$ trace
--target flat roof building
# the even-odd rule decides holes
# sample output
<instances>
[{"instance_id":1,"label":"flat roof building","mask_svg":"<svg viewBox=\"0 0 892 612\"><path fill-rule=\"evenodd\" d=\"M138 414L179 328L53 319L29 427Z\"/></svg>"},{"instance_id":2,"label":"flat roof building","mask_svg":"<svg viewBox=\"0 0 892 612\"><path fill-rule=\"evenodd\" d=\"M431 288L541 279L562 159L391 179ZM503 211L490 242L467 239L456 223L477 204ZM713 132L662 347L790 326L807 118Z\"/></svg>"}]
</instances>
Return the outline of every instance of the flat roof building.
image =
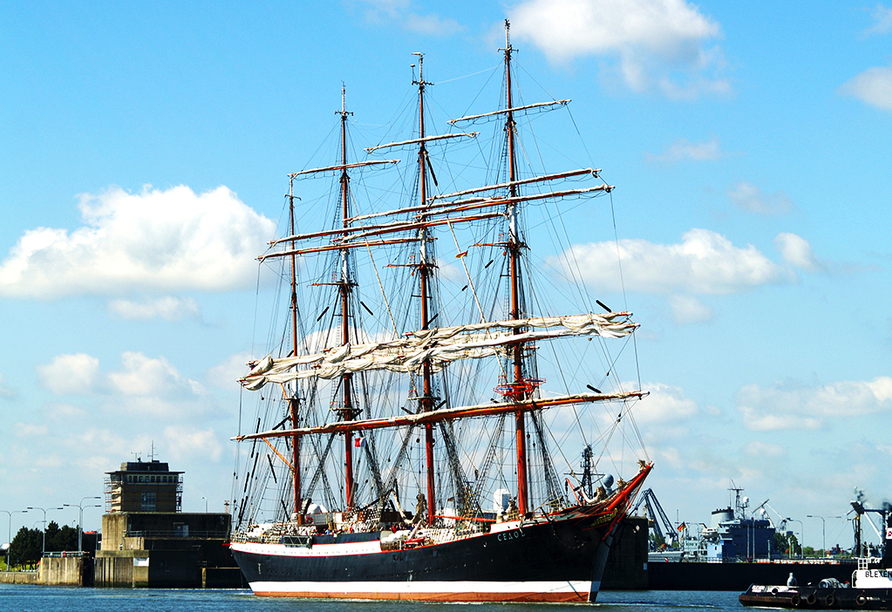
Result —
<instances>
[{"instance_id":1,"label":"flat roof building","mask_svg":"<svg viewBox=\"0 0 892 612\"><path fill-rule=\"evenodd\" d=\"M110 513L127 512L162 512L167 513L180 512L182 508L182 471L170 471L167 463L156 460L145 462L139 461L122 463L120 470L106 473L105 490L106 512Z\"/></svg>"},{"instance_id":2,"label":"flat roof building","mask_svg":"<svg viewBox=\"0 0 892 612\"><path fill-rule=\"evenodd\" d=\"M182 513L183 471L171 471L167 463L154 460L147 462L138 461L121 463L121 470L105 473L106 513L102 518L102 541L94 562L94 585L101 587L168 587L187 588L210 587L244 587L243 579L227 545L231 518L228 513Z\"/></svg>"}]
</instances>

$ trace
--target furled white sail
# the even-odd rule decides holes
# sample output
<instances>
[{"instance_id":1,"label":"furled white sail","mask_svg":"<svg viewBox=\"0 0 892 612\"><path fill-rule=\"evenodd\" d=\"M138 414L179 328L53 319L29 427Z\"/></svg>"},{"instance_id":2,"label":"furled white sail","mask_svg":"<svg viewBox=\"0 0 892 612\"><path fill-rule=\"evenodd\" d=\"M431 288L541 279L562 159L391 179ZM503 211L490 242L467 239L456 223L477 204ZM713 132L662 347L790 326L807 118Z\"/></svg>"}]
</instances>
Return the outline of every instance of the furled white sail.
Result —
<instances>
[{"instance_id":1,"label":"furled white sail","mask_svg":"<svg viewBox=\"0 0 892 612\"><path fill-rule=\"evenodd\" d=\"M610 312L509 320L420 330L408 333L405 338L383 342L341 345L319 353L279 358L268 356L255 363L249 373L239 381L248 390L257 390L269 383L280 383L312 377L330 379L347 373L368 370L386 370L396 372L419 372L426 361L433 371L438 371L454 360L483 358L501 354L509 344L569 336L589 336L622 337L632 332L638 325L628 320L630 313Z\"/></svg>"}]
</instances>

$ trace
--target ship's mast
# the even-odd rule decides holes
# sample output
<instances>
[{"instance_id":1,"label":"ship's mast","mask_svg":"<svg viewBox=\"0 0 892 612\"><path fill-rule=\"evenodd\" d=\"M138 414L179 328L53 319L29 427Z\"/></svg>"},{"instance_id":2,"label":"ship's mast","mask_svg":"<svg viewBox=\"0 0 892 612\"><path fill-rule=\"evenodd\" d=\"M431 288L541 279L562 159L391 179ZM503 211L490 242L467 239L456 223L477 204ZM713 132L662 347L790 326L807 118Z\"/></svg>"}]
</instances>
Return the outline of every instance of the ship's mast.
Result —
<instances>
[{"instance_id":1,"label":"ship's mast","mask_svg":"<svg viewBox=\"0 0 892 612\"><path fill-rule=\"evenodd\" d=\"M418 266L421 307L421 329L428 329L430 318L429 304L430 296L429 284L432 268L429 262L428 243L427 215L421 214L421 225L418 231L419 249L419 262ZM420 142L418 154L419 172L419 199L421 206L426 207L428 203L427 192L427 176L426 169L427 161L424 102L425 87L430 84L423 80L423 54L414 52L418 57L419 77L412 83L418 86L419 106L419 138ZM432 525L436 511L434 459L433 424L425 423L425 443L427 494L427 522ZM426 359L422 369L422 395L420 399L420 412L429 412L433 410L432 386L432 376L430 364Z\"/></svg>"},{"instance_id":2,"label":"ship's mast","mask_svg":"<svg viewBox=\"0 0 892 612\"><path fill-rule=\"evenodd\" d=\"M519 319L524 316L520 284L520 252L522 247L518 227L518 205L514 199L518 196L516 155L515 146L515 125L513 109L511 68L512 50L509 37L510 23L505 20L506 42L504 52L506 72L506 102L507 108L505 126L507 141L508 171L510 202L508 206L509 230L507 246L509 262L510 296L510 308L509 319ZM517 465L517 507L521 516L526 513L529 499L525 422L524 411L517 411L515 415L515 429ZM523 358L524 345L519 341L512 349L513 365L513 380L517 388L522 388L524 379Z\"/></svg>"},{"instance_id":3,"label":"ship's mast","mask_svg":"<svg viewBox=\"0 0 892 612\"><path fill-rule=\"evenodd\" d=\"M347 118L350 113L346 109L346 96L345 89L342 85L342 107L339 112L341 120L341 159L340 192L342 219L342 225L346 230L349 226L349 177L347 169L347 152L346 135ZM341 344L346 345L350 344L349 297L352 287L349 271L349 249L342 249L340 253L341 257L341 273L338 288L340 296L341 324ZM354 497L355 487L353 471L353 431L349 430L344 433L345 455L345 499L347 510L354 508ZM339 410L341 420L348 421L353 420L358 412L354 409L352 394L352 373L346 373L341 377L342 401Z\"/></svg>"},{"instance_id":4,"label":"ship's mast","mask_svg":"<svg viewBox=\"0 0 892 612\"><path fill-rule=\"evenodd\" d=\"M300 437L295 435L291 438L292 456L292 467L291 465L294 509L299 524L303 523L301 492L300 447ZM298 343L296 273L296 255L292 254L290 258L291 272L291 286L292 342L292 354L297 356ZM293 428L297 428L299 424L298 416L299 402L297 395L297 385L295 381L294 390L288 399L289 413ZM289 215L291 236L295 236L295 224L293 187L294 177L292 176L289 181ZM292 250L295 250L295 242L292 240Z\"/></svg>"},{"instance_id":5,"label":"ship's mast","mask_svg":"<svg viewBox=\"0 0 892 612\"><path fill-rule=\"evenodd\" d=\"M291 248L272 256L290 257L292 270L292 304L294 335L293 356L298 356L296 300L296 256L322 250L337 250L340 255L340 274L333 282L319 282L312 285L332 285L337 286L341 329L340 343L343 347L352 343L350 297L355 284L351 270L350 252L352 245L344 243L354 230L351 226L349 171L356 168L373 167L395 164L398 160L384 160L347 163L347 120L352 113L346 110L346 92L342 86L342 107L335 113L341 116L341 146L339 163L335 165L304 170L290 174L291 188L289 195L291 202L291 235L274 241L270 244L289 243ZM299 235L295 233L293 183L295 179L326 175L332 172L338 172L340 181L339 196L341 223L322 234L336 236L326 249L301 249L296 246L315 235ZM354 397L353 374L345 371L340 377L338 406L334 409L339 421L352 422L361 411L357 406ZM344 434L345 454L345 509L350 510L355 506L355 482L353 470L354 427L347 427L337 431ZM298 459L297 437L293 449L294 492L296 512L300 512L300 473ZM298 398L290 398L291 414L294 429L298 429L297 416ZM362 245L369 245L367 240Z\"/></svg>"}]
</instances>

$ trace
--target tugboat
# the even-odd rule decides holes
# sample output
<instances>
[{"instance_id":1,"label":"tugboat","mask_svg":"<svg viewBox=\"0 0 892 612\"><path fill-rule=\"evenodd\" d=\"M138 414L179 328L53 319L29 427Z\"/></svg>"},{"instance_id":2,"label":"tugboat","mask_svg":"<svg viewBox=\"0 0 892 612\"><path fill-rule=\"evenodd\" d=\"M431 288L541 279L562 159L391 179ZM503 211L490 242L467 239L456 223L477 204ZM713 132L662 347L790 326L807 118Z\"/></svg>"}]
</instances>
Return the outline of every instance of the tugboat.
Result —
<instances>
[{"instance_id":1,"label":"tugboat","mask_svg":"<svg viewBox=\"0 0 892 612\"><path fill-rule=\"evenodd\" d=\"M892 523L892 517L886 521L884 554L878 565L869 558L858 558L857 569L853 572L851 584L841 582L832 578L823 579L816 585L797 586L792 572L786 586L752 584L739 598L743 606L791 608L892 610Z\"/></svg>"}]
</instances>

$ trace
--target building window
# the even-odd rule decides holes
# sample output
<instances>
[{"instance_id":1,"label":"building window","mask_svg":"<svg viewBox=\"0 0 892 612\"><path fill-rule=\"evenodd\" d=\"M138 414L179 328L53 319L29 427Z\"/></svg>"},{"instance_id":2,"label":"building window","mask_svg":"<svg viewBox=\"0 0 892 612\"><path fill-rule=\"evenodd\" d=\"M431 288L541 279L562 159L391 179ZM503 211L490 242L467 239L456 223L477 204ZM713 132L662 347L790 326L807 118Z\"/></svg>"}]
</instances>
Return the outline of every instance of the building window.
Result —
<instances>
[{"instance_id":1,"label":"building window","mask_svg":"<svg viewBox=\"0 0 892 612\"><path fill-rule=\"evenodd\" d=\"M155 497L155 491L146 491L142 493L142 512L154 512L156 508Z\"/></svg>"}]
</instances>

